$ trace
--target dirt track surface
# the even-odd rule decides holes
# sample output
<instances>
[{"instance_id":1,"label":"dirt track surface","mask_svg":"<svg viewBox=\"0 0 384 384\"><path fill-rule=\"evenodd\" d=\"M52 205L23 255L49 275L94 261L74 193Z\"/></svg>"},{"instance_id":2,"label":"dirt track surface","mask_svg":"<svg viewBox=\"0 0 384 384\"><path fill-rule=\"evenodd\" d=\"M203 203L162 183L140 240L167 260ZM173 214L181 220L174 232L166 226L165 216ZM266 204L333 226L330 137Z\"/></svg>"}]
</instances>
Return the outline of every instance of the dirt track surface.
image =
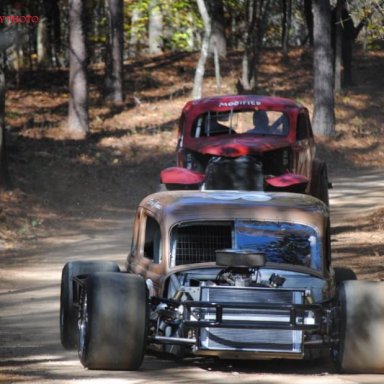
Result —
<instances>
[{"instance_id":1,"label":"dirt track surface","mask_svg":"<svg viewBox=\"0 0 384 384\"><path fill-rule=\"evenodd\" d=\"M362 383L384 383L383 375L336 375L330 366L325 363L291 362L252 362L203 360L195 359L180 361L166 360L147 355L140 372L89 371L84 369L78 361L76 352L67 352L61 347L59 339L59 290L61 270L66 261L74 259L97 259L114 260L122 264L126 256L130 241L131 220L133 212L129 212L127 218L110 219L99 224L94 231L72 232L57 238L46 238L39 247L28 252L16 253L10 261L0 257L0 383L140 383L155 382L188 383L192 382L221 383L232 382L270 384L286 383L305 384L330 383L339 384ZM349 226L349 218L367 214L384 205L384 171L372 170L332 177L333 187L331 194L332 221L334 228L333 242L336 261L359 257L359 246L353 246L354 238L364 236L363 231L355 232ZM371 276L363 269L360 274L364 278Z\"/></svg>"}]
</instances>

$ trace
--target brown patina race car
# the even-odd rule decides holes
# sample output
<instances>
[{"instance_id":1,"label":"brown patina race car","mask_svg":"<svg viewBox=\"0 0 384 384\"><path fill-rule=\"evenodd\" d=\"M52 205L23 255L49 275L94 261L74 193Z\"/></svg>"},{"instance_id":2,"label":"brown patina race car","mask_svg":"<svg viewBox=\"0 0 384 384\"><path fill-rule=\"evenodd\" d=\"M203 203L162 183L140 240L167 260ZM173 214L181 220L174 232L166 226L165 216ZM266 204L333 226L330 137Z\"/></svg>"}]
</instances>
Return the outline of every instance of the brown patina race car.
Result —
<instances>
[{"instance_id":1,"label":"brown patina race car","mask_svg":"<svg viewBox=\"0 0 384 384\"><path fill-rule=\"evenodd\" d=\"M169 189L213 189L283 191L298 192L313 195L328 204L328 180L326 164L315 158L315 143L308 111L304 106L292 100L274 97L243 95L206 98L188 102L183 109L179 122L177 153L177 166L168 168L161 172L160 181Z\"/></svg>"},{"instance_id":2,"label":"brown patina race car","mask_svg":"<svg viewBox=\"0 0 384 384\"><path fill-rule=\"evenodd\" d=\"M332 267L328 207L317 198L299 193L238 191L166 191L150 195L140 203L134 220L131 249L123 272L116 263L96 261L71 261L66 264L62 272L60 322L61 338L64 348L78 348L81 364L90 369L120 369L134 370L140 367L146 350L151 349L180 357L189 356L210 356L233 359L312 359L331 353L340 369L351 372L384 372L384 291L382 282L357 281L353 270Z\"/></svg>"}]
</instances>

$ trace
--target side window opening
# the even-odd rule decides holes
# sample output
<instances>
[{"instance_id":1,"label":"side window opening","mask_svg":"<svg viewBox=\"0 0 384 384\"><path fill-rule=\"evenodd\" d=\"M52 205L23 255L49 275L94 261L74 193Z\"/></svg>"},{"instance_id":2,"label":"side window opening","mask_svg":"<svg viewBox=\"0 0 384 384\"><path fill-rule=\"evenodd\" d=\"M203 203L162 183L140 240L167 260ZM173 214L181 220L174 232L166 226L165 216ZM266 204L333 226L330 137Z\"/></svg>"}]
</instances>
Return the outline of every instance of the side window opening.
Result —
<instances>
[{"instance_id":1,"label":"side window opening","mask_svg":"<svg viewBox=\"0 0 384 384\"><path fill-rule=\"evenodd\" d=\"M178 129L178 133L177 148L179 149L183 147L183 144L184 130L185 119L184 115L182 115L179 121Z\"/></svg>"},{"instance_id":2,"label":"side window opening","mask_svg":"<svg viewBox=\"0 0 384 384\"><path fill-rule=\"evenodd\" d=\"M219 112L209 112L199 116L195 121L192 128L192 137L196 138L212 136L224 134L230 134L235 132L231 128L232 124L231 120L232 112L226 112L223 113Z\"/></svg>"},{"instance_id":3,"label":"side window opening","mask_svg":"<svg viewBox=\"0 0 384 384\"><path fill-rule=\"evenodd\" d=\"M325 238L325 249L326 261L326 265L327 269L329 269L331 265L332 260L331 259L331 242L330 225L329 218L328 220Z\"/></svg>"},{"instance_id":4,"label":"side window opening","mask_svg":"<svg viewBox=\"0 0 384 384\"><path fill-rule=\"evenodd\" d=\"M156 263L160 263L161 259L161 235L159 223L155 219L150 216L147 216L146 221L145 233L144 252L144 256L149 259Z\"/></svg>"},{"instance_id":5,"label":"side window opening","mask_svg":"<svg viewBox=\"0 0 384 384\"><path fill-rule=\"evenodd\" d=\"M310 136L307 117L304 113L300 113L298 116L296 138L298 141L308 139Z\"/></svg>"},{"instance_id":6,"label":"side window opening","mask_svg":"<svg viewBox=\"0 0 384 384\"><path fill-rule=\"evenodd\" d=\"M136 213L134 223L132 235L131 246L130 250L130 254L133 256L137 250L138 245L139 241L139 228L140 218L142 214L142 212L139 207Z\"/></svg>"}]
</instances>

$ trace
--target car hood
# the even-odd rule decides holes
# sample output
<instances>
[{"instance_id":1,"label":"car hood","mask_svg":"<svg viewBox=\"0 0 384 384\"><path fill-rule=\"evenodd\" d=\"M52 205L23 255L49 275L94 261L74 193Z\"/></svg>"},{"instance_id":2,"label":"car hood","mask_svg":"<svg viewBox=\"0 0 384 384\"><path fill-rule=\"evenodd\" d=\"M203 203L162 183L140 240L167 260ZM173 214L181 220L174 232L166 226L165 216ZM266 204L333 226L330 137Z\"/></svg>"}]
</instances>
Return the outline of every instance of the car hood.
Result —
<instances>
[{"instance_id":1,"label":"car hood","mask_svg":"<svg viewBox=\"0 0 384 384\"><path fill-rule=\"evenodd\" d=\"M237 137L231 136L209 138L205 138L202 140L197 139L189 148L202 154L208 155L228 157L237 157L254 154L258 154L286 147L291 146L291 143L287 137L263 136L246 135Z\"/></svg>"}]
</instances>

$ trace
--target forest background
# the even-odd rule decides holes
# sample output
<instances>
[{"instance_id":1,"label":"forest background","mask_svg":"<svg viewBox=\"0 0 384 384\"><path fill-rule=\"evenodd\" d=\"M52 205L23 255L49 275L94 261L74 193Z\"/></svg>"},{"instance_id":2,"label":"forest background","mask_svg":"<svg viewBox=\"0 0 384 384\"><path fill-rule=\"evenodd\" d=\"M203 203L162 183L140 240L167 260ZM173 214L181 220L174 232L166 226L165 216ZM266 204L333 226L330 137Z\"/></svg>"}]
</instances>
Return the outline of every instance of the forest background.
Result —
<instances>
[{"instance_id":1,"label":"forest background","mask_svg":"<svg viewBox=\"0 0 384 384\"><path fill-rule=\"evenodd\" d=\"M317 138L319 155L327 160L331 173L349 172L362 167L382 167L384 163L383 132L384 2L379 0L252 0L140 1L118 0L38 0L11 1L5 0L0 3L0 120L1 136L0 249L9 255L21 248L33 247L56 231L75 231L126 213L145 195L156 190L161 169L174 163L177 119L186 100L203 96L243 93L266 94L297 99L309 108ZM362 220L376 230L384 228L383 215L379 213ZM366 252L382 254L383 250L377 247Z\"/></svg>"}]
</instances>

